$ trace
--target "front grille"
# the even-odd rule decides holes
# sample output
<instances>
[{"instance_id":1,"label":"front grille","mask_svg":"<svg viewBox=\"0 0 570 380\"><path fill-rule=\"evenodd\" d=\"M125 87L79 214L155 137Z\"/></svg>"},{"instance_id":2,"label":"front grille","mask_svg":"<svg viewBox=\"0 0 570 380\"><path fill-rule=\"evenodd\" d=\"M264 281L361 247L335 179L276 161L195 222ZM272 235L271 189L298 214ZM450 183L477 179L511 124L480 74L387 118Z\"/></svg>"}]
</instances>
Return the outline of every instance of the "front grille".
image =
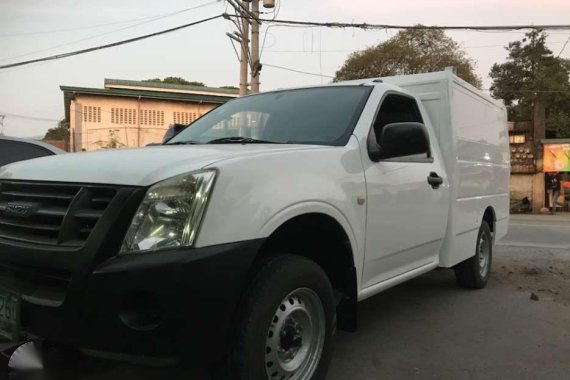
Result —
<instances>
[{"instance_id":1,"label":"front grille","mask_svg":"<svg viewBox=\"0 0 570 380\"><path fill-rule=\"evenodd\" d=\"M51 245L80 246L84 244L108 205L116 194L117 188L103 186L32 182L0 181L0 238Z\"/></svg>"}]
</instances>

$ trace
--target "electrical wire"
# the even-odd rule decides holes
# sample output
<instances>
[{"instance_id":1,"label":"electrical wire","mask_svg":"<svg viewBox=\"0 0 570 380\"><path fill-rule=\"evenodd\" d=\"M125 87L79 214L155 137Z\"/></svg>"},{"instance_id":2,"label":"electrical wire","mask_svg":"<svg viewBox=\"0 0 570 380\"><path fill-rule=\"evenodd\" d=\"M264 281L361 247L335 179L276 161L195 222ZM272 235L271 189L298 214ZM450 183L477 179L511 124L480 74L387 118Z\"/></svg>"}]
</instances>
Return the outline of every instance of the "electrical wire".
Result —
<instances>
[{"instance_id":1,"label":"electrical wire","mask_svg":"<svg viewBox=\"0 0 570 380\"><path fill-rule=\"evenodd\" d=\"M313 26L319 26L335 28L358 28L367 30L380 29L412 29L421 30L425 29L448 30L461 30L484 31L504 31L528 29L557 30L570 30L570 24L550 25L506 25L484 26L447 26L425 25L401 25L379 24L357 23L325 22L318 22L294 20L260 19L259 21L263 22L292 25ZM240 15L227 15L230 17L235 17L249 19L252 17Z\"/></svg>"},{"instance_id":2,"label":"electrical wire","mask_svg":"<svg viewBox=\"0 0 570 380\"><path fill-rule=\"evenodd\" d=\"M24 36L37 35L46 34L63 33L73 31L85 30L96 29L108 26L118 25L131 23L141 21L152 19L156 18L158 16L148 16L145 17L133 19L114 22L101 24L97 24L88 26L71 28L61 29L48 30L44 31L26 32L7 34L0 34L0 38L4 38Z\"/></svg>"},{"instance_id":3,"label":"electrical wire","mask_svg":"<svg viewBox=\"0 0 570 380\"><path fill-rule=\"evenodd\" d=\"M309 75L328 78L334 78L333 76L303 71L295 69L282 66L265 63L262 65L269 67L280 69L293 72Z\"/></svg>"},{"instance_id":4,"label":"electrical wire","mask_svg":"<svg viewBox=\"0 0 570 380\"><path fill-rule=\"evenodd\" d=\"M311 54L315 53L314 51L302 50L264 50L268 53L311 53ZM485 45L465 46L461 48L468 49L482 48L501 47L506 47L506 44L498 44L494 45ZM346 53L353 52L356 50L352 50L346 49L347 50L335 49L330 50L322 50L322 53ZM570 42L570 39L566 41L557 41L547 42L547 44L562 44Z\"/></svg>"},{"instance_id":5,"label":"electrical wire","mask_svg":"<svg viewBox=\"0 0 570 380\"><path fill-rule=\"evenodd\" d=\"M260 61L264 51L264 50L266 39L267 36L270 28L276 25L268 25L266 29L265 30L259 55L259 56ZM278 16L280 12L281 8L281 0L276 0L276 5L273 9L273 16L272 20L275 20Z\"/></svg>"},{"instance_id":6,"label":"electrical wire","mask_svg":"<svg viewBox=\"0 0 570 380\"><path fill-rule=\"evenodd\" d=\"M26 53L15 56L5 58L1 58L0 61L4 61L23 57L32 55L66 46L93 39L104 36L135 27L157 21L158 20L173 16L174 15L183 13L217 3L217 1L202 4L194 7L188 8L178 11L163 15L154 17L149 20L145 21L132 25L126 26L121 28L98 34L76 40L57 45L47 48Z\"/></svg>"},{"instance_id":7,"label":"electrical wire","mask_svg":"<svg viewBox=\"0 0 570 380\"><path fill-rule=\"evenodd\" d=\"M61 29L50 30L46 31L24 32L8 34L0 34L0 38L44 34L60 33L72 31L95 29L107 26L117 25L153 19L152 20L168 17L185 12L215 4L220 2L222 0L215 0L207 3L173 12L161 14L161 15L150 16L114 22L93 25L80 27Z\"/></svg>"},{"instance_id":8,"label":"electrical wire","mask_svg":"<svg viewBox=\"0 0 570 380\"><path fill-rule=\"evenodd\" d=\"M569 37L564 44L562 48L557 57L561 57L560 56L564 51L567 45L570 40L570 37Z\"/></svg>"},{"instance_id":9,"label":"electrical wire","mask_svg":"<svg viewBox=\"0 0 570 380\"><path fill-rule=\"evenodd\" d=\"M510 90L505 90L505 92L511 92L530 93L570 93L570 90L518 90L508 89ZM483 91L492 91L490 90L492 89L489 88L485 89L480 89Z\"/></svg>"},{"instance_id":10,"label":"electrical wire","mask_svg":"<svg viewBox=\"0 0 570 380\"><path fill-rule=\"evenodd\" d=\"M61 120L55 119L46 118L31 116L25 115L12 113L8 113L6 112L0 111L0 115L6 115L6 116L18 118L39 121L59 122Z\"/></svg>"},{"instance_id":11,"label":"electrical wire","mask_svg":"<svg viewBox=\"0 0 570 380\"><path fill-rule=\"evenodd\" d=\"M90 52L109 48L135 42L157 36L169 33L186 28L214 20L224 16L220 14L218 15L206 18L193 22L175 27L144 35L128 39L94 47L84 49L61 54L19 62L0 66L0 69L4 69L8 68L21 66L39 62L61 59Z\"/></svg>"}]
</instances>

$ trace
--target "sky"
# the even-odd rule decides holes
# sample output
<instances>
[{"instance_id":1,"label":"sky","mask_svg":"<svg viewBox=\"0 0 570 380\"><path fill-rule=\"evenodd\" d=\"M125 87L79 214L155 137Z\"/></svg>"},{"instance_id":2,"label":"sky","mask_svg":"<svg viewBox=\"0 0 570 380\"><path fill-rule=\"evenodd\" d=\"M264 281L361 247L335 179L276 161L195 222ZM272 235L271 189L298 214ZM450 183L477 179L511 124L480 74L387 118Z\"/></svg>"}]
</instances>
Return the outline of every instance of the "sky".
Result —
<instances>
[{"instance_id":1,"label":"sky","mask_svg":"<svg viewBox=\"0 0 570 380\"><path fill-rule=\"evenodd\" d=\"M0 115L5 114L3 130L5 135L24 137L42 136L64 116L63 96L59 85L102 88L105 78L137 80L170 76L178 76L212 86L238 85L239 63L226 32L234 31L233 25L228 20L218 19L207 23L143 41L63 59L8 69L0 70ZM84 1L70 0L0 0L0 65L91 47L154 32L222 13L227 8L224 1L200 0L111 0ZM421 23L425 25L475 25L566 24L570 23L570 0L278 0L279 19L410 25ZM332 77L351 52L378 44L394 35L397 31L340 29L299 27L295 28L263 24L261 31L263 46L261 62L267 64L261 72L261 90L327 83L330 78L298 73L268 66L275 65ZM489 71L493 63L505 61L506 55L504 47L509 41L522 39L524 31L494 32L453 31L446 34L462 44L468 55L477 62L476 70L486 89L490 86ZM557 56L570 36L570 30L549 32L548 46ZM561 56L570 59L570 42ZM198 8L167 16L172 13L194 7Z\"/></svg>"}]
</instances>

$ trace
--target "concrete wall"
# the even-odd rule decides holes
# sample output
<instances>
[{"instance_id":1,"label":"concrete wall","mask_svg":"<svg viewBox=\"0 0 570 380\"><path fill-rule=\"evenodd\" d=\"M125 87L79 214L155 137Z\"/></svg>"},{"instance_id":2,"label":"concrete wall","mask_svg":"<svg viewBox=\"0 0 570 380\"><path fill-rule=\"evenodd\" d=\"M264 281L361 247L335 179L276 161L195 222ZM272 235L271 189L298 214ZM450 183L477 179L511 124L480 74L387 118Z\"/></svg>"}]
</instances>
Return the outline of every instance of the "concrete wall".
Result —
<instances>
[{"instance_id":1,"label":"concrete wall","mask_svg":"<svg viewBox=\"0 0 570 380\"><path fill-rule=\"evenodd\" d=\"M512 200L521 200L525 197L532 201L533 191L533 182L534 174L511 174L510 181L510 195Z\"/></svg>"},{"instance_id":2,"label":"concrete wall","mask_svg":"<svg viewBox=\"0 0 570 380\"><path fill-rule=\"evenodd\" d=\"M43 140L43 142L47 143L56 147L62 150L67 151L69 150L67 144L65 140Z\"/></svg>"},{"instance_id":3,"label":"concrete wall","mask_svg":"<svg viewBox=\"0 0 570 380\"><path fill-rule=\"evenodd\" d=\"M169 101L129 98L83 95L79 94L71 101L70 114L70 121L72 145L76 151L89 151L102 149L115 139L120 147L141 147L151 143L160 143L169 125L175 123L189 123L217 106L213 104Z\"/></svg>"}]
</instances>

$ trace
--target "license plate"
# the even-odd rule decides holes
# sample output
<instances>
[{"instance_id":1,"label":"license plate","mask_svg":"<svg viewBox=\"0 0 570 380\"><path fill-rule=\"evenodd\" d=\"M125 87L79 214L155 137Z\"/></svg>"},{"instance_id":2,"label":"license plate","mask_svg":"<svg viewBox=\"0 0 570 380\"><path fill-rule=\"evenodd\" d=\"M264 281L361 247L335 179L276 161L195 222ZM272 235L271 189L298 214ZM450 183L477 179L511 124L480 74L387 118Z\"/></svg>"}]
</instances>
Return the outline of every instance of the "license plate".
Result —
<instances>
[{"instance_id":1,"label":"license plate","mask_svg":"<svg viewBox=\"0 0 570 380\"><path fill-rule=\"evenodd\" d=\"M12 340L17 340L20 334L20 299L11 293L0 292L0 335Z\"/></svg>"}]
</instances>

